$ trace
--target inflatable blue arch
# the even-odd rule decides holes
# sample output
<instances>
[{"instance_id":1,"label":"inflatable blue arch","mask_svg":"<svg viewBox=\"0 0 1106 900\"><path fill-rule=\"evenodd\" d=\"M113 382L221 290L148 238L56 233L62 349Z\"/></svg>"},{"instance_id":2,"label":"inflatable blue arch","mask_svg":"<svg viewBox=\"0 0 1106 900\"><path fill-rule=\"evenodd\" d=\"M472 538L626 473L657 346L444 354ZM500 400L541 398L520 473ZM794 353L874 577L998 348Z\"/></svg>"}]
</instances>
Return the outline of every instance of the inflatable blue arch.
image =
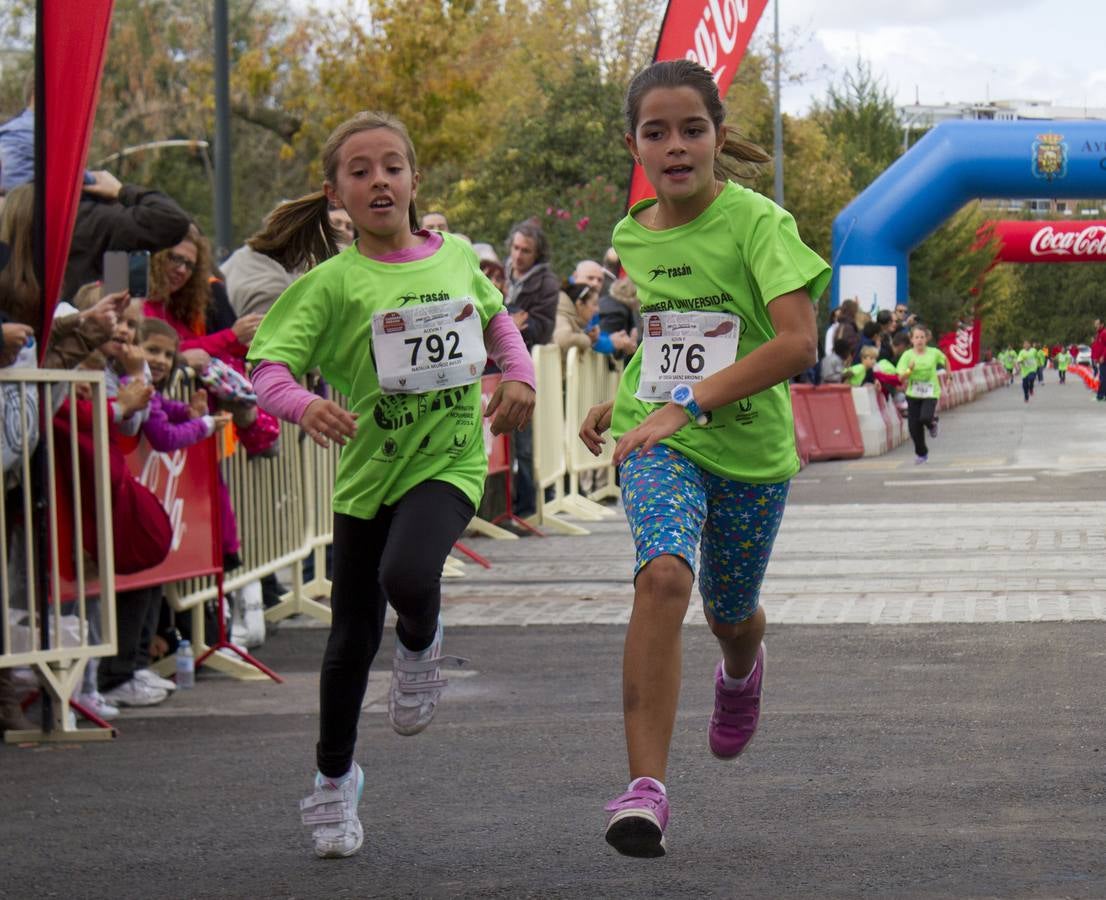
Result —
<instances>
[{"instance_id":1,"label":"inflatable blue arch","mask_svg":"<svg viewBox=\"0 0 1106 900\"><path fill-rule=\"evenodd\" d=\"M1082 120L1011 121L949 121L936 126L884 172L836 217L832 231L833 277L831 307L848 297L857 297L862 310L891 307L908 299L908 253L966 203L975 198L1106 198L1106 121Z\"/></svg>"}]
</instances>

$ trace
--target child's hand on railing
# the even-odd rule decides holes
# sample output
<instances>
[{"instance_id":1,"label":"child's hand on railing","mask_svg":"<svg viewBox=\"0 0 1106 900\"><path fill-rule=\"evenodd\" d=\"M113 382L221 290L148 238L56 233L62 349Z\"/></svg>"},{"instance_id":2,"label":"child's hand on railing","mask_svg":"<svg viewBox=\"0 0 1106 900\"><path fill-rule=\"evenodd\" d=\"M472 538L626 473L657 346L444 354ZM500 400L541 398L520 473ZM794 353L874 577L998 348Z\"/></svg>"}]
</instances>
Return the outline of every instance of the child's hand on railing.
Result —
<instances>
[{"instance_id":1,"label":"child's hand on railing","mask_svg":"<svg viewBox=\"0 0 1106 900\"><path fill-rule=\"evenodd\" d=\"M133 380L121 386L116 399L116 403L121 409L125 419L136 412L146 408L153 393L154 389L143 381Z\"/></svg>"},{"instance_id":2,"label":"child's hand on railing","mask_svg":"<svg viewBox=\"0 0 1106 900\"><path fill-rule=\"evenodd\" d=\"M206 391L201 388L194 391L190 400L190 414L192 418L198 418L208 413L208 400Z\"/></svg>"}]
</instances>

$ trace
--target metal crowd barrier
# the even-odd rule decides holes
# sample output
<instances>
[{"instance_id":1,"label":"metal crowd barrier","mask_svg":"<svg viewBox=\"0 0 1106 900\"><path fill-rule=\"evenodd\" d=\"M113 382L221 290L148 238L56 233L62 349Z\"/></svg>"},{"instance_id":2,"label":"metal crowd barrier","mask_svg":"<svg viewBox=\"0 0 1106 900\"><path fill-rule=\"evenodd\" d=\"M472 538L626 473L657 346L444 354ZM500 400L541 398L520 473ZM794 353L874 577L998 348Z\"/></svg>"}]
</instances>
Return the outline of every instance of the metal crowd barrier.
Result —
<instances>
[{"instance_id":1,"label":"metal crowd barrier","mask_svg":"<svg viewBox=\"0 0 1106 900\"><path fill-rule=\"evenodd\" d=\"M4 553L0 574L0 668L29 667L37 674L40 688L49 695L51 716L43 730L9 730L4 734L5 742L103 740L114 736L112 729L78 729L68 710L90 659L116 653L115 588L108 452L108 426L104 376L102 372L31 369L1 369L0 380L0 444L11 463L4 473L6 496L0 507L0 547ZM98 537L96 559L85 558L82 511L82 477L78 459L77 384L88 385L92 411L94 521ZM54 409L69 399L69 446L59 447L52 425ZM68 451L70 490L60 496L58 483L59 449ZM39 517L45 520L45 548L34 537ZM59 522L59 503L72 512ZM18 406L19 413L9 419L9 404ZM94 613L92 599L99 595L98 614ZM41 575L45 575L45 591L40 590Z\"/></svg>"},{"instance_id":2,"label":"metal crowd barrier","mask_svg":"<svg viewBox=\"0 0 1106 900\"><path fill-rule=\"evenodd\" d=\"M266 620L274 622L299 613L330 623L330 607L317 599L330 595L331 584L326 575L326 550L332 541L332 495L339 448L325 449L305 438L299 428L282 422L278 454L272 457L249 458L241 448L220 464L238 520L243 566L224 577L224 590L230 593L270 573L290 569L292 582L278 604L265 611ZM595 501L616 494L611 441L597 460L580 447L576 433L584 413L591 405L613 397L619 373L611 371L606 357L590 352L571 352L567 369L571 382L566 386L559 347L551 345L534 348L538 400L534 418L535 480L539 485L539 507L534 521L566 534L583 535L589 532L565 517L594 520L612 514ZM199 578L167 585L168 601L177 612L192 611L194 634L202 634L203 604L218 595L214 578ZM215 655L204 664L243 679L264 679L264 674L229 657ZM607 485L586 495L580 488L581 474L606 473ZM187 403L190 394L189 379L179 378L168 394ZM459 578L465 567L461 561L448 557L442 576ZM315 569L309 581L304 578L304 562L311 556ZM495 535L515 539L512 533L493 528ZM550 503L543 500L546 487L556 495ZM343 405L346 399L336 394L332 398ZM172 661L161 664L166 671Z\"/></svg>"},{"instance_id":3,"label":"metal crowd barrier","mask_svg":"<svg viewBox=\"0 0 1106 900\"><path fill-rule=\"evenodd\" d=\"M620 497L614 476L613 457L614 441L608 438L599 457L593 456L579 439L578 430L588 410L593 406L614 398L621 375L621 367L612 367L609 357L590 350L582 352L575 347L569 349L565 362L565 449L569 481L564 503L566 510L582 519L597 520L614 516L613 511L597 502L603 499ZM585 492L581 486L581 476L590 477L593 488Z\"/></svg>"}]
</instances>

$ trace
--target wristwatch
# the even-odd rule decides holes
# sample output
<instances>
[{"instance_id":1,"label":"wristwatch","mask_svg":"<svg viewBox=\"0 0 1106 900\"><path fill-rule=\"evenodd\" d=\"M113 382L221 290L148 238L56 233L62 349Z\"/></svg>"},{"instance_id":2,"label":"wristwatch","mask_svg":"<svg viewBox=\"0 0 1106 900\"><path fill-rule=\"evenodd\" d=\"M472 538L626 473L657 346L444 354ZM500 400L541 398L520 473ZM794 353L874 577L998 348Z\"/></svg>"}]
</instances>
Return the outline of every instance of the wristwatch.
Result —
<instances>
[{"instance_id":1,"label":"wristwatch","mask_svg":"<svg viewBox=\"0 0 1106 900\"><path fill-rule=\"evenodd\" d=\"M710 414L702 411L695 399L692 386L685 384L680 384L673 388L670 395L671 401L684 408L692 421L699 425L704 426L710 422Z\"/></svg>"}]
</instances>

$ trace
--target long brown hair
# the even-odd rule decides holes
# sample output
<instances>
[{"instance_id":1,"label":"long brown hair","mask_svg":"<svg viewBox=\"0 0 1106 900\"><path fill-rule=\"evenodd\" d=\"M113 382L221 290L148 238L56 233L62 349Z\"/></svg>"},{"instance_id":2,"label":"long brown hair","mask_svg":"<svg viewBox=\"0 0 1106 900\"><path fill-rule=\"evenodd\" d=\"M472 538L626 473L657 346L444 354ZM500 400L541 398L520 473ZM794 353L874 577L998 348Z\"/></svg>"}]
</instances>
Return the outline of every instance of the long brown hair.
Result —
<instances>
[{"instance_id":1,"label":"long brown hair","mask_svg":"<svg viewBox=\"0 0 1106 900\"><path fill-rule=\"evenodd\" d=\"M725 125L726 112L711 72L697 63L686 59L655 62L638 73L630 83L624 103L624 112L629 133L635 136L642 102L646 94L653 89L689 87L699 94L717 132ZM717 179L726 180L732 177L749 179L756 176L764 164L771 161L771 155L758 145L742 137L735 128L729 127L719 158L715 160L714 173Z\"/></svg>"},{"instance_id":2,"label":"long brown hair","mask_svg":"<svg viewBox=\"0 0 1106 900\"><path fill-rule=\"evenodd\" d=\"M151 259L150 272L150 298L164 303L169 314L198 335L205 333L205 313L212 299L210 283L211 269L211 252L209 243L195 224L191 224L183 240L193 244L197 255L196 264L188 280L179 290L169 295L169 255L174 249L170 248L155 253Z\"/></svg>"},{"instance_id":3,"label":"long brown hair","mask_svg":"<svg viewBox=\"0 0 1106 900\"><path fill-rule=\"evenodd\" d=\"M33 242L34 186L29 183L17 187L7 194L0 216L0 240L8 244L10 249L10 258L6 267L0 273L0 309L14 321L40 329L41 303L39 285L34 271Z\"/></svg>"},{"instance_id":4,"label":"long brown hair","mask_svg":"<svg viewBox=\"0 0 1106 900\"><path fill-rule=\"evenodd\" d=\"M338 234L329 219L329 203L324 191L319 190L279 206L269 214L262 230L250 238L246 243L253 249L277 260L288 270L313 266L338 253ZM413 144L405 125L395 117L383 112L363 111L337 126L328 138L322 150L324 175L326 182L333 186L337 183L339 153L345 141L357 133L386 127L402 139L412 173L417 172L417 160ZM419 227L414 197L409 204L409 222L412 232Z\"/></svg>"}]
</instances>

